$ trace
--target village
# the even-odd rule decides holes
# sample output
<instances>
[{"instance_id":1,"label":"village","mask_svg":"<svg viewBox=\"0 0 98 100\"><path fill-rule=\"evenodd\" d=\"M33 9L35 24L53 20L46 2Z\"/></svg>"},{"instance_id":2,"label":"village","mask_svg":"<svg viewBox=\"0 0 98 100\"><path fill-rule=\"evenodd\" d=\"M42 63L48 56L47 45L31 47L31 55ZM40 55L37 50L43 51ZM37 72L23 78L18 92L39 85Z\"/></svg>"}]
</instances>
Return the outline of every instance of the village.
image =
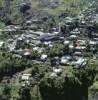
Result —
<instances>
[{"instance_id":1,"label":"village","mask_svg":"<svg viewBox=\"0 0 98 100\"><path fill-rule=\"evenodd\" d=\"M69 33L64 33L62 32L60 24L59 23L58 27L53 27L51 33L46 33L42 30L44 29L37 29L35 30L32 25L32 23L38 24L41 22L38 20L28 20L26 23L28 29L26 29L20 26L16 26L12 25L0 30L0 38L1 36L0 45L1 51L2 53L2 48L5 49L7 48L7 52L11 52L15 56L22 59L22 57L25 57L32 60L33 61L46 63L52 66L53 66L53 72L54 73L50 74L56 76L56 73L63 72L62 67L56 67L58 66L62 66L64 65L66 67L72 66L75 68L83 67L87 64L89 59L87 58L91 57L92 63L96 62L96 60L98 56L98 50L97 52L98 46L98 34L95 32L98 30L94 30L94 28L93 24L97 23L97 8L92 7L93 4L91 4L89 8L85 8L77 17L78 18L66 17L65 24L65 25L69 31ZM65 49L62 54L54 54L51 59L51 55L49 56L47 48L51 48L51 49L55 47L56 44L59 48L59 45L65 46L60 49L65 48ZM78 26L71 30L70 27L74 27L75 26L71 26L77 21ZM5 40L2 39L3 35L6 36L10 37L9 38ZM35 54L39 56L34 57L32 53L37 53ZM54 53L56 52L51 51Z\"/></svg>"},{"instance_id":2,"label":"village","mask_svg":"<svg viewBox=\"0 0 98 100\"><path fill-rule=\"evenodd\" d=\"M95 66L95 67L97 71L98 63L98 28L97 30L98 22L98 8L96 8L95 3L94 1L93 3L88 6L90 7L83 9L85 10L81 11L77 17L68 16L66 17L64 22L59 22L57 26L56 27L52 27L49 32L47 32L41 27L44 22L43 21L38 19L32 20L27 20L24 27L20 25L10 25L4 28L5 29L0 29L0 54L5 53L5 52L10 53L15 57L18 59L22 59L25 58L36 64L45 64L49 66L51 70L48 77L52 77L54 79L58 77L65 72L65 70L73 68L79 70L83 68L88 64ZM35 83L36 85L36 78L32 76L31 71L32 68L26 68L26 69L18 73L15 74L11 77L11 81L8 77L8 80L10 80L10 83L8 84L13 84L14 87L18 85L23 87L27 86L31 86L32 87ZM6 75L4 80L4 77L1 84L2 87L2 83L3 85L7 77ZM35 26L39 25L41 25L39 28ZM96 78L95 83L97 80Z\"/></svg>"}]
</instances>

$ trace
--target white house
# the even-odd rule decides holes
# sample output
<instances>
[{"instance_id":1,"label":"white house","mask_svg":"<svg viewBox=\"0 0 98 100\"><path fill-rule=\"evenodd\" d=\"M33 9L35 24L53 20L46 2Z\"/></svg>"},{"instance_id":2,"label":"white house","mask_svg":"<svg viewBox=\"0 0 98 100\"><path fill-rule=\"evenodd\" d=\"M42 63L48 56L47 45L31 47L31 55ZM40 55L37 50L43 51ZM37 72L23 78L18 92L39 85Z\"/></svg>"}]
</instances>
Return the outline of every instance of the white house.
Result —
<instances>
[{"instance_id":1,"label":"white house","mask_svg":"<svg viewBox=\"0 0 98 100\"><path fill-rule=\"evenodd\" d=\"M89 44L92 45L96 45L98 43L95 41L89 41Z\"/></svg>"},{"instance_id":2,"label":"white house","mask_svg":"<svg viewBox=\"0 0 98 100\"><path fill-rule=\"evenodd\" d=\"M71 41L65 40L64 43L64 45L68 45L70 42Z\"/></svg>"},{"instance_id":3,"label":"white house","mask_svg":"<svg viewBox=\"0 0 98 100\"><path fill-rule=\"evenodd\" d=\"M47 59L48 55L44 54L42 54L40 58L43 62L44 61Z\"/></svg>"},{"instance_id":4,"label":"white house","mask_svg":"<svg viewBox=\"0 0 98 100\"><path fill-rule=\"evenodd\" d=\"M68 59L62 58L61 59L60 63L63 64L67 64L68 63Z\"/></svg>"},{"instance_id":5,"label":"white house","mask_svg":"<svg viewBox=\"0 0 98 100\"><path fill-rule=\"evenodd\" d=\"M2 47L4 43L4 41L0 41L0 47Z\"/></svg>"},{"instance_id":6,"label":"white house","mask_svg":"<svg viewBox=\"0 0 98 100\"><path fill-rule=\"evenodd\" d=\"M76 61L72 62L72 65L76 65L80 66L81 65L82 66L86 65L87 61L86 59L80 58Z\"/></svg>"},{"instance_id":7,"label":"white house","mask_svg":"<svg viewBox=\"0 0 98 100\"><path fill-rule=\"evenodd\" d=\"M24 51L24 56L28 56L32 54L28 51L26 51L25 53Z\"/></svg>"},{"instance_id":8,"label":"white house","mask_svg":"<svg viewBox=\"0 0 98 100\"><path fill-rule=\"evenodd\" d=\"M57 76L57 74L53 72L53 73L50 74L51 79L52 78L56 78Z\"/></svg>"},{"instance_id":9,"label":"white house","mask_svg":"<svg viewBox=\"0 0 98 100\"><path fill-rule=\"evenodd\" d=\"M53 73L54 71L57 75L58 74L62 73L63 70L60 68L56 69L58 68L53 68Z\"/></svg>"},{"instance_id":10,"label":"white house","mask_svg":"<svg viewBox=\"0 0 98 100\"><path fill-rule=\"evenodd\" d=\"M71 56L63 56L62 58L61 56L61 60L60 63L63 64L69 64L69 60L71 60Z\"/></svg>"},{"instance_id":11,"label":"white house","mask_svg":"<svg viewBox=\"0 0 98 100\"><path fill-rule=\"evenodd\" d=\"M21 77L21 81L23 86L28 85L32 84L31 83L31 74L23 74Z\"/></svg>"}]
</instances>

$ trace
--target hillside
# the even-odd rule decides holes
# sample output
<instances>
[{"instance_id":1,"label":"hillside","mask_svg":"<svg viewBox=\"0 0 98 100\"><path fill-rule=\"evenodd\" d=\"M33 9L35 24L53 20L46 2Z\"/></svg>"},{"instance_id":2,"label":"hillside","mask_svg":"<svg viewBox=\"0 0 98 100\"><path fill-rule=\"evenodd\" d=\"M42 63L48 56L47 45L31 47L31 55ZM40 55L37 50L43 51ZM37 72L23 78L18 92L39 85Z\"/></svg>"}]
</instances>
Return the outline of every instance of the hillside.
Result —
<instances>
[{"instance_id":1,"label":"hillside","mask_svg":"<svg viewBox=\"0 0 98 100\"><path fill-rule=\"evenodd\" d=\"M98 0L0 0L0 100L93 100L96 96L96 90L98 93Z\"/></svg>"},{"instance_id":2,"label":"hillside","mask_svg":"<svg viewBox=\"0 0 98 100\"><path fill-rule=\"evenodd\" d=\"M20 24L24 17L25 18L29 19L34 18L42 18L47 16L60 17L61 17L61 19L66 16L70 15L72 16L76 16L81 10L87 6L88 6L89 3L88 2L92 0L81 0L83 1L79 0L8 0L10 1L4 0L0 0L0 20L6 24L10 24L15 23ZM24 8L22 4L23 4L26 3L26 5ZM21 10L22 8L23 12ZM2 24L1 26L3 26Z\"/></svg>"}]
</instances>

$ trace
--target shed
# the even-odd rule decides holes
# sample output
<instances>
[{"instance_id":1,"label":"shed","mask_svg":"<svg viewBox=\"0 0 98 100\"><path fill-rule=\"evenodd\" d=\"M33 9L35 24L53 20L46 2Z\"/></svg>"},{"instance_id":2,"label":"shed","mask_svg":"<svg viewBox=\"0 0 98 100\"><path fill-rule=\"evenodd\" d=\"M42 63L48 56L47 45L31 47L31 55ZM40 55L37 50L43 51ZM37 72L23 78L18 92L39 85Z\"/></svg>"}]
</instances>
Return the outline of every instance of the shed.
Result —
<instances>
[{"instance_id":1,"label":"shed","mask_svg":"<svg viewBox=\"0 0 98 100\"><path fill-rule=\"evenodd\" d=\"M21 80L24 81L29 81L31 76L31 74L24 74L21 76Z\"/></svg>"}]
</instances>

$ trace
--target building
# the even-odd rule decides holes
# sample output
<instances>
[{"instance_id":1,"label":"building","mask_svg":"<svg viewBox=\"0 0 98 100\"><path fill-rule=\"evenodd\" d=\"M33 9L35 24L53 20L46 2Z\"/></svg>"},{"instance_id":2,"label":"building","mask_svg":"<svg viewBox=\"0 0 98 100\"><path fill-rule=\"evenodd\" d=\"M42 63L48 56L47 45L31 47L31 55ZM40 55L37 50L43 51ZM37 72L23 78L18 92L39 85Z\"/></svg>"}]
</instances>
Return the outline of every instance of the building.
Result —
<instances>
[{"instance_id":1,"label":"building","mask_svg":"<svg viewBox=\"0 0 98 100\"><path fill-rule=\"evenodd\" d=\"M32 79L31 74L23 74L20 79L20 80L22 84L22 86L24 86L28 85L28 87L31 83Z\"/></svg>"}]
</instances>

